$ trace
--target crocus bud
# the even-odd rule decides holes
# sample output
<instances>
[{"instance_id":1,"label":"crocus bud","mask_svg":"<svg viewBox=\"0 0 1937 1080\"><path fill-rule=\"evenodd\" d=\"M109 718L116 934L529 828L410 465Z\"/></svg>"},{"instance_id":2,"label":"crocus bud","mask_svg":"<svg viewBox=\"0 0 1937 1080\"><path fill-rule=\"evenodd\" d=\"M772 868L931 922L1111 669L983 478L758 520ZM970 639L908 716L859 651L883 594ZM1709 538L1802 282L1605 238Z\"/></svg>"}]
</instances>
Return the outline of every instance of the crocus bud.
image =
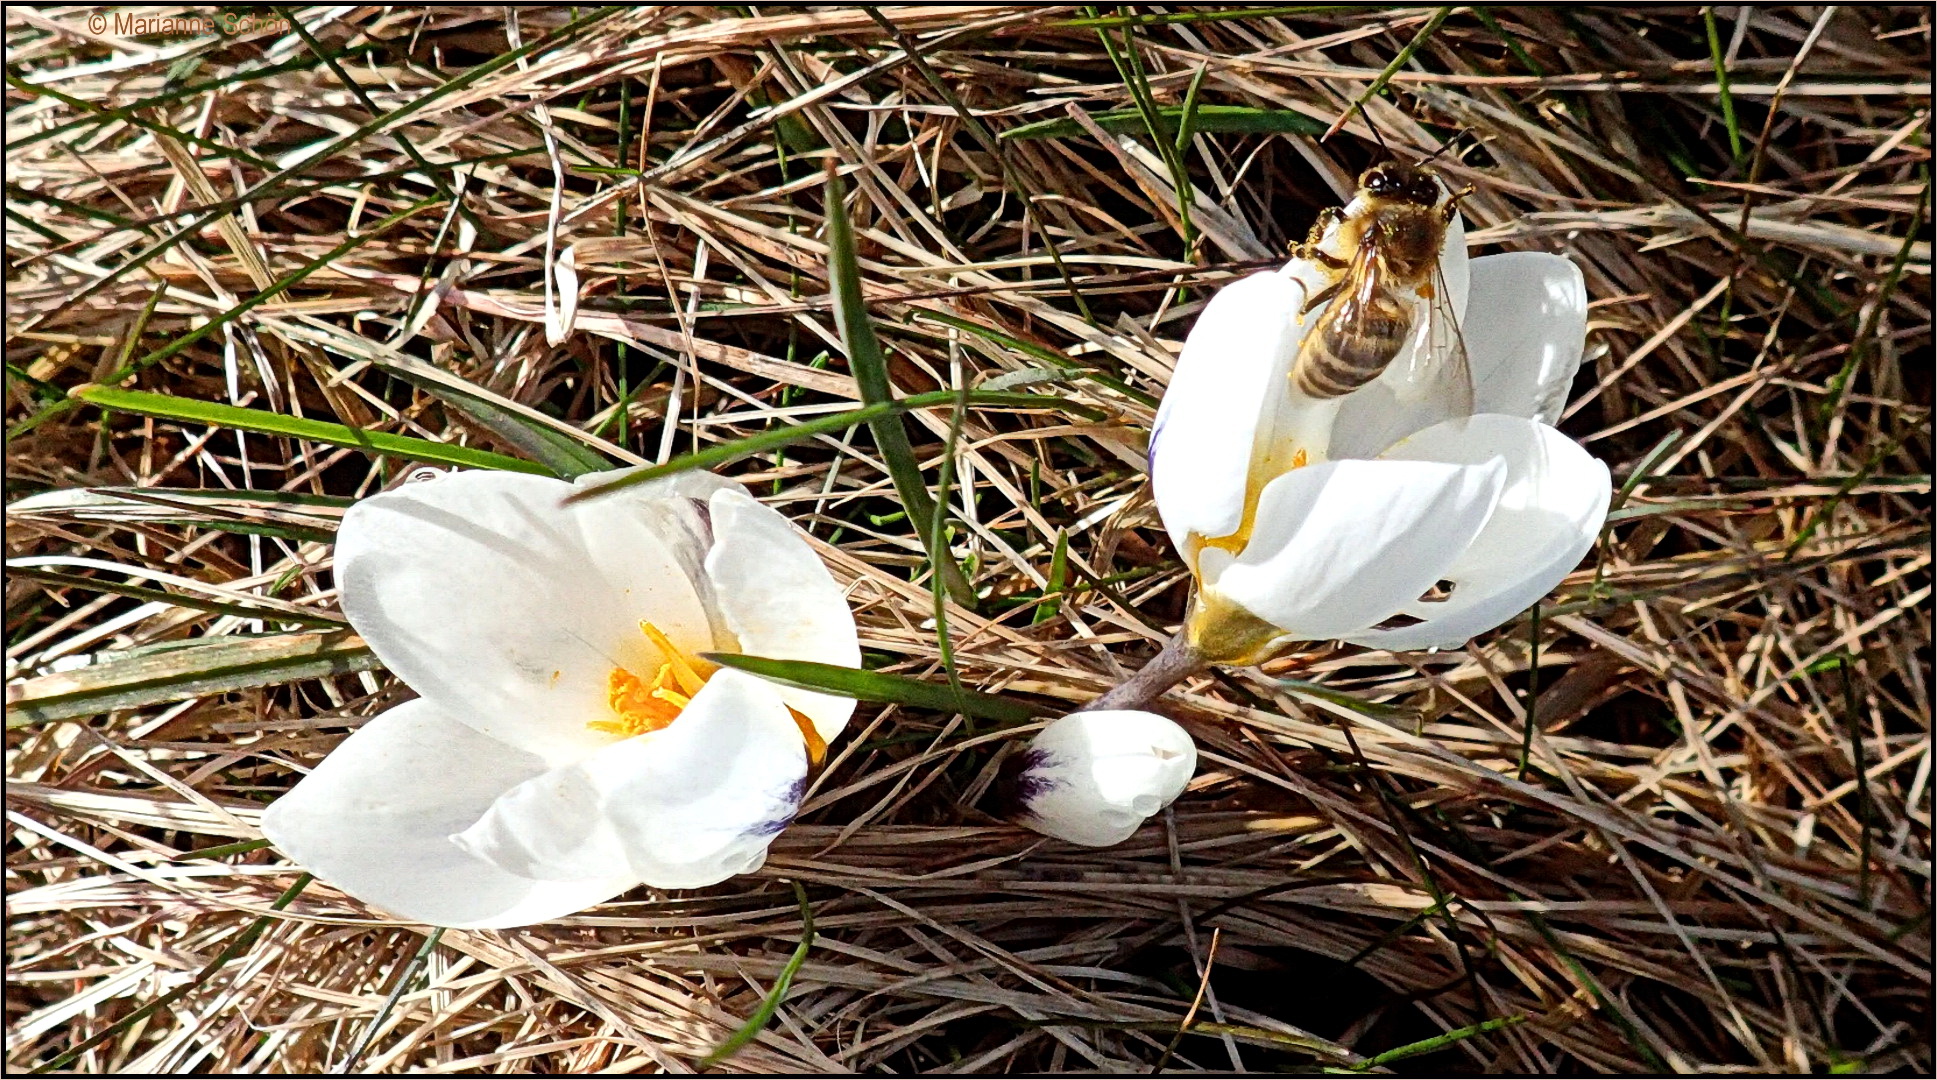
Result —
<instances>
[{"instance_id":1,"label":"crocus bud","mask_svg":"<svg viewBox=\"0 0 1937 1080\"><path fill-rule=\"evenodd\" d=\"M1020 822L1059 840L1091 847L1108 847L1129 838L1147 819L1167 806L1183 791L1196 767L1196 751L1190 736L1173 721L1151 712L1129 710L1079 712L1054 720L1027 745L1011 782Z\"/></svg>"}]
</instances>

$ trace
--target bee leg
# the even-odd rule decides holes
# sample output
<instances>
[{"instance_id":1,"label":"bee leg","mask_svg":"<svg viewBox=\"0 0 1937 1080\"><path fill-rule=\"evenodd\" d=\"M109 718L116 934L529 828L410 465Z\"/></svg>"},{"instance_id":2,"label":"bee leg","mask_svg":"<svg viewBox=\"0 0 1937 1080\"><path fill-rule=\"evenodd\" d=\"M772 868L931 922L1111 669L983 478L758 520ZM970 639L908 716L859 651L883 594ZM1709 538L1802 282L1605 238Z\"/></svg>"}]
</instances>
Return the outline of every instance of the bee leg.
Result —
<instances>
[{"instance_id":1,"label":"bee leg","mask_svg":"<svg viewBox=\"0 0 1937 1080\"><path fill-rule=\"evenodd\" d=\"M1333 283L1309 297L1300 314L1308 313L1316 307L1332 298L1344 288L1345 281L1341 280Z\"/></svg>"},{"instance_id":2,"label":"bee leg","mask_svg":"<svg viewBox=\"0 0 1937 1080\"><path fill-rule=\"evenodd\" d=\"M1342 270L1349 266L1349 261L1336 257L1308 242L1293 246L1292 254L1294 258L1312 261L1329 270Z\"/></svg>"},{"instance_id":3,"label":"bee leg","mask_svg":"<svg viewBox=\"0 0 1937 1080\"><path fill-rule=\"evenodd\" d=\"M1470 185L1450 194L1441 211L1444 220L1449 221L1458 214L1458 206L1461 201L1470 196L1477 190L1474 186Z\"/></svg>"},{"instance_id":4,"label":"bee leg","mask_svg":"<svg viewBox=\"0 0 1937 1080\"><path fill-rule=\"evenodd\" d=\"M1344 220L1343 210L1338 207L1328 207L1320 213L1303 243L1293 246L1292 257L1314 261L1328 269L1336 270L1345 268L1349 263L1324 251L1318 247L1329 229Z\"/></svg>"}]
</instances>

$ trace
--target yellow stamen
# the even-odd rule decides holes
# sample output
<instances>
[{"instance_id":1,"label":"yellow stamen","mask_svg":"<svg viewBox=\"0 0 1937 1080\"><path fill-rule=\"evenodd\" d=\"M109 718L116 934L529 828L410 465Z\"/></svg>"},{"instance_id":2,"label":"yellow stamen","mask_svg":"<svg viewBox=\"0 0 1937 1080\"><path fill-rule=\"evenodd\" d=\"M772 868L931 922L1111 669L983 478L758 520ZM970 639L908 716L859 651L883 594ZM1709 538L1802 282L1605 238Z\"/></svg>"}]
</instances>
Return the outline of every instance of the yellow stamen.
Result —
<instances>
[{"instance_id":1,"label":"yellow stamen","mask_svg":"<svg viewBox=\"0 0 1937 1080\"><path fill-rule=\"evenodd\" d=\"M653 624L642 620L639 625L643 633L661 652L687 695L695 694L717 667L704 661L692 662ZM702 673L700 666L706 669Z\"/></svg>"},{"instance_id":2,"label":"yellow stamen","mask_svg":"<svg viewBox=\"0 0 1937 1080\"><path fill-rule=\"evenodd\" d=\"M673 724L719 666L681 652L653 623L642 621L639 626L648 640L659 650L662 660L649 683L623 667L613 667L608 675L607 702L615 718L590 721L587 728L626 738L661 730ZM827 745L808 717L788 708L802 735L811 767L818 768L826 759Z\"/></svg>"},{"instance_id":3,"label":"yellow stamen","mask_svg":"<svg viewBox=\"0 0 1937 1080\"><path fill-rule=\"evenodd\" d=\"M586 725L594 730L630 737L665 728L675 720L686 702L672 703L658 697L657 686L650 686L625 668L615 667L608 674L608 704L617 719L592 721ZM667 676L669 665L662 665L654 681L656 685Z\"/></svg>"}]
</instances>

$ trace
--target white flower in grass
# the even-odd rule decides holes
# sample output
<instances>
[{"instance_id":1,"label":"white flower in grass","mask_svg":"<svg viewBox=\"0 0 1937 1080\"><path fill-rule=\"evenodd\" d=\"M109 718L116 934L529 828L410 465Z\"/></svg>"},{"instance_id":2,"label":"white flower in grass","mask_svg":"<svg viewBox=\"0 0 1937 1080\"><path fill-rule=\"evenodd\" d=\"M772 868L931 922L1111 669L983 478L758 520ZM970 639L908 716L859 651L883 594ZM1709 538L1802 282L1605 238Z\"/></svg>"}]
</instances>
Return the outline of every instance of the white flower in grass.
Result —
<instances>
[{"instance_id":1,"label":"white flower in grass","mask_svg":"<svg viewBox=\"0 0 1937 1080\"><path fill-rule=\"evenodd\" d=\"M574 484L526 475L467 471L409 484L358 502L343 518L334 567L345 614L381 660L420 696L372 718L263 815L263 832L291 859L350 894L406 918L449 927L508 927L540 922L585 908L642 883L662 888L701 887L756 868L799 806L809 771L852 714L852 700L783 687L698 659L713 649L858 667L858 636L842 592L795 527L730 481L695 472L566 506Z\"/></svg>"},{"instance_id":2,"label":"white flower in grass","mask_svg":"<svg viewBox=\"0 0 1937 1080\"><path fill-rule=\"evenodd\" d=\"M1423 299L1412 339L1379 378L1340 398L1318 403L1295 392L1288 377L1301 343L1324 309L1301 310L1328 279L1315 264L1297 259L1281 271L1259 273L1222 289L1203 311L1189 336L1158 414L1150 452L1154 492L1162 520L1201 586L1190 629L1192 643L1212 662L1256 662L1287 641L1337 639L1390 650L1453 647L1523 611L1552 589L1592 546L1605 517L1611 487L1607 468L1554 427L1582 356L1587 302L1580 271L1565 257L1518 252L1468 260L1458 220L1449 228L1440 263L1470 358L1474 415L1466 419L1449 382L1413 376L1432 369Z\"/></svg>"},{"instance_id":3,"label":"white flower in grass","mask_svg":"<svg viewBox=\"0 0 1937 1080\"><path fill-rule=\"evenodd\" d=\"M1151 712L1103 710L1070 714L1049 723L1024 749L1012 783L1021 821L1036 831L1074 844L1102 847L1120 843L1181 794L1195 770L1197 753L1189 734L1171 720Z\"/></svg>"}]
</instances>

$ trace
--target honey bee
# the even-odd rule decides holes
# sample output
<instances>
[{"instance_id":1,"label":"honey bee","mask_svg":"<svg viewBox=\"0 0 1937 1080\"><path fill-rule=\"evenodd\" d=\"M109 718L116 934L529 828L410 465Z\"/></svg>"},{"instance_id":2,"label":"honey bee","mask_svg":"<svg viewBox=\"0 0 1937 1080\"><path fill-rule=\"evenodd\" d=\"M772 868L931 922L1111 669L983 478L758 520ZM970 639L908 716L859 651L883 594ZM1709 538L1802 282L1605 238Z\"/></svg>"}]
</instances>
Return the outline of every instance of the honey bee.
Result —
<instances>
[{"instance_id":1,"label":"honey bee","mask_svg":"<svg viewBox=\"0 0 1937 1080\"><path fill-rule=\"evenodd\" d=\"M1451 410L1457 415L1471 415L1473 391L1469 362L1438 255L1463 193L1444 197L1436 174L1423 167L1392 161L1369 168L1360 178L1357 196L1349 210L1328 210L1294 253L1337 275L1329 285L1308 297L1305 312L1332 301L1304 338L1290 373L1292 386L1307 397L1321 400L1342 397L1381 376L1412 340L1422 305L1429 323L1426 344L1407 381L1443 380L1448 386ZM1318 246L1332 225L1350 258L1340 258Z\"/></svg>"}]
</instances>

